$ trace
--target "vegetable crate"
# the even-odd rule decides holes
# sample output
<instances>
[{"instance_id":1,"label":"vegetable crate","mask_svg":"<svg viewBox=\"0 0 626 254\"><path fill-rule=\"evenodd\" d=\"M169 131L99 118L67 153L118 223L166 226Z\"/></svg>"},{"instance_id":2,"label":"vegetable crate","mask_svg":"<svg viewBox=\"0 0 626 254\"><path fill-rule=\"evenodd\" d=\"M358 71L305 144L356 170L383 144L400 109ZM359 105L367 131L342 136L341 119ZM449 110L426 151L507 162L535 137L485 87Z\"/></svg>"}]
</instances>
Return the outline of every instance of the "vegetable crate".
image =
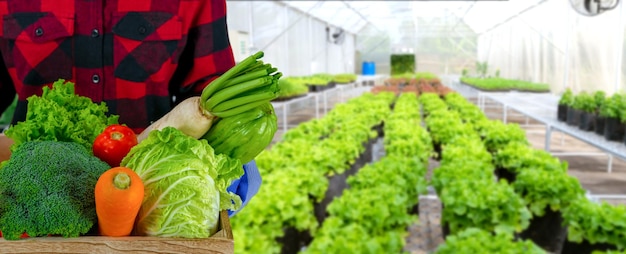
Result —
<instances>
[{"instance_id":1,"label":"vegetable crate","mask_svg":"<svg viewBox=\"0 0 626 254\"><path fill-rule=\"evenodd\" d=\"M231 227L227 211L221 211L218 231L211 237L204 239L171 238L155 237L143 237L139 236L119 237L85 236L74 238L50 237L42 237L8 241L0 238L0 253L114 253L223 253L234 253L234 241Z\"/></svg>"}]
</instances>

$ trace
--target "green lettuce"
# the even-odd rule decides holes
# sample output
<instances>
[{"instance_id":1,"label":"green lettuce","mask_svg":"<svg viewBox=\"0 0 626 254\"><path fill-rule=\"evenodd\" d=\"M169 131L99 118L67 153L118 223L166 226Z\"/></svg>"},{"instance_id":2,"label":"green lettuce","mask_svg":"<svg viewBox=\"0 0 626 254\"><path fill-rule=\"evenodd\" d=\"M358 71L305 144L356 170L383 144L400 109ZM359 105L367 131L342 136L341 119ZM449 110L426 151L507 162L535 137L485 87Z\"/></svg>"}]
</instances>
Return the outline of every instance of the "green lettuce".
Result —
<instances>
[{"instance_id":1,"label":"green lettuce","mask_svg":"<svg viewBox=\"0 0 626 254\"><path fill-rule=\"evenodd\" d=\"M115 115L107 115L108 108L104 102L98 104L91 101L88 97L80 96L75 93L74 83L60 79L52 84L52 90L48 87L44 87L41 96L31 96L27 99L28 103L28 109L25 121L19 122L7 130L5 134L15 142L11 149L14 150L19 145L27 141L37 140L44 141L62 141L78 143L91 151L93 143L97 135L101 133L108 125L118 123L119 116Z\"/></svg>"},{"instance_id":2,"label":"green lettuce","mask_svg":"<svg viewBox=\"0 0 626 254\"><path fill-rule=\"evenodd\" d=\"M122 160L121 165L133 169L141 178L145 186L145 196L136 220L135 234L165 237L206 238L214 234L217 230L220 210L230 209L235 211L241 207L241 200L239 196L226 190L233 180L243 176L243 169L240 161L232 159L225 155L216 155L212 147L204 140L197 140L172 127L167 127L161 130L153 130L146 139L131 149L128 155Z\"/></svg>"}]
</instances>

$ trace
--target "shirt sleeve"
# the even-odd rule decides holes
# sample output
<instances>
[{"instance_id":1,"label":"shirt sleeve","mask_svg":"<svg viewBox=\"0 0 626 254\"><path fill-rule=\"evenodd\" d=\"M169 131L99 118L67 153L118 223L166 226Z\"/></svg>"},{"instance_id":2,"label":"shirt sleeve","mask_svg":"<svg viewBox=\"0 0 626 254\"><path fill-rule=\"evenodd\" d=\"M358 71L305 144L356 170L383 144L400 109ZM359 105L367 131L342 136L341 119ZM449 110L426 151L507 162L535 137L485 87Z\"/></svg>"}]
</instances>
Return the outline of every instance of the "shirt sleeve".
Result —
<instances>
[{"instance_id":1,"label":"shirt sleeve","mask_svg":"<svg viewBox=\"0 0 626 254\"><path fill-rule=\"evenodd\" d=\"M5 64L0 52L0 115L10 106L14 99L16 93L15 88L11 79L9 75L8 70ZM1 45L4 42L0 42Z\"/></svg>"},{"instance_id":2,"label":"shirt sleeve","mask_svg":"<svg viewBox=\"0 0 626 254\"><path fill-rule=\"evenodd\" d=\"M179 65L174 75L170 84L170 91L175 91L175 95L181 98L176 100L181 102L184 98L200 94L205 87L213 80L235 65L234 57L228 34L226 12L226 0L212 0L208 1L197 1L199 4L195 13L196 17L182 17L193 21L188 30L186 45L181 53L179 60Z\"/></svg>"}]
</instances>

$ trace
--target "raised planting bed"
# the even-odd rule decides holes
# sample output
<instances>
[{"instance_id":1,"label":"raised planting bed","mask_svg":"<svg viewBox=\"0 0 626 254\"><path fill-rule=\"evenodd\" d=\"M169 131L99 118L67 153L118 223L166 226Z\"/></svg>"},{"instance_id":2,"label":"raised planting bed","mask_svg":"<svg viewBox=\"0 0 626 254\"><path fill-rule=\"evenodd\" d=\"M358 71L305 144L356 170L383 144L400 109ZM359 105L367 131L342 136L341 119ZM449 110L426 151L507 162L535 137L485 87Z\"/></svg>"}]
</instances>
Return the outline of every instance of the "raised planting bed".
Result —
<instances>
[{"instance_id":1,"label":"raised planting bed","mask_svg":"<svg viewBox=\"0 0 626 254\"><path fill-rule=\"evenodd\" d=\"M626 206L609 204L603 201L598 203L581 196L571 202L570 206L563 210L563 215L565 222L568 227L568 236L563 246L563 254L575 253L590 254L594 251L602 251L622 249L626 248L626 227L624 224L626 217Z\"/></svg>"},{"instance_id":2,"label":"raised planting bed","mask_svg":"<svg viewBox=\"0 0 626 254\"><path fill-rule=\"evenodd\" d=\"M482 78L466 77L462 77L461 82L466 85L470 86L482 91L494 92L501 91L509 91L532 92L543 93L550 92L550 86L547 84L530 82L526 81L510 79L498 78Z\"/></svg>"},{"instance_id":3,"label":"raised planting bed","mask_svg":"<svg viewBox=\"0 0 626 254\"><path fill-rule=\"evenodd\" d=\"M306 95L308 94L300 94L302 95L297 95L286 97L280 97L273 100L271 101L276 102L283 102L288 101L299 98L308 96Z\"/></svg>"},{"instance_id":4,"label":"raised planting bed","mask_svg":"<svg viewBox=\"0 0 626 254\"><path fill-rule=\"evenodd\" d=\"M373 145L377 139L371 139L363 145L365 148L364 152L356 159L354 163L350 165L349 169L339 174L335 174L331 176L326 176L329 182L327 190L324 197L321 201L314 204L314 209L315 217L321 225L328 216L326 208L330 202L337 197L339 197L348 186L346 181L348 177L355 174L361 168L367 164L372 162L372 157Z\"/></svg>"},{"instance_id":5,"label":"raised planting bed","mask_svg":"<svg viewBox=\"0 0 626 254\"><path fill-rule=\"evenodd\" d=\"M332 81L337 84L348 84L356 81L357 77L357 75L355 74L347 73L344 73L340 74L335 74Z\"/></svg>"},{"instance_id":6,"label":"raised planting bed","mask_svg":"<svg viewBox=\"0 0 626 254\"><path fill-rule=\"evenodd\" d=\"M274 101L284 101L295 98L306 96L309 91L309 89L305 83L304 84L304 79L296 77L286 77L280 79L278 85L279 87L278 98L274 99Z\"/></svg>"},{"instance_id":7,"label":"raised planting bed","mask_svg":"<svg viewBox=\"0 0 626 254\"><path fill-rule=\"evenodd\" d=\"M536 244L544 249L553 253L561 253L562 248L567 236L567 227L563 226L564 220L561 211L553 211L550 209L546 209L544 216L534 216L530 221L529 227L519 234L519 238L527 240L531 240Z\"/></svg>"},{"instance_id":8,"label":"raised planting bed","mask_svg":"<svg viewBox=\"0 0 626 254\"><path fill-rule=\"evenodd\" d=\"M613 141L621 141L625 138L626 125L618 118L608 117L610 118L606 118L605 123L604 136L606 140Z\"/></svg>"},{"instance_id":9,"label":"raised planting bed","mask_svg":"<svg viewBox=\"0 0 626 254\"><path fill-rule=\"evenodd\" d=\"M316 84L307 84L308 88L309 88L309 92L321 92L332 89L337 85L333 82L330 82L324 85Z\"/></svg>"},{"instance_id":10,"label":"raised planting bed","mask_svg":"<svg viewBox=\"0 0 626 254\"><path fill-rule=\"evenodd\" d=\"M569 107L567 113L567 117L566 122L568 125L577 127L580 123L580 117L582 112L572 107Z\"/></svg>"}]
</instances>

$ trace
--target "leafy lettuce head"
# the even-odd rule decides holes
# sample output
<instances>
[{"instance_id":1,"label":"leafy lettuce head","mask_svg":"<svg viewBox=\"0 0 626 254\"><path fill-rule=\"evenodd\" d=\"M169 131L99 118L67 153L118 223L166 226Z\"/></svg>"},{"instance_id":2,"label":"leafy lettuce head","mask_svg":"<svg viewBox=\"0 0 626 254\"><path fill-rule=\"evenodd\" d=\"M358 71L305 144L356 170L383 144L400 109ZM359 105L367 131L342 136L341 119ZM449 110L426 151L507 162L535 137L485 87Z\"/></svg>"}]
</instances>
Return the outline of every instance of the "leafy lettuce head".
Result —
<instances>
[{"instance_id":1,"label":"leafy lettuce head","mask_svg":"<svg viewBox=\"0 0 626 254\"><path fill-rule=\"evenodd\" d=\"M213 148L204 140L197 140L172 127L167 127L161 130L153 130L146 139L131 149L127 156L122 160L121 165L133 169L141 178L145 187L145 196L136 220L135 234L165 237L206 238L214 234L217 230L220 210L228 209L235 210L241 207L241 198L235 194L227 192L227 188L233 180L243 176L243 169L239 160L235 160L225 155L215 155Z\"/></svg>"},{"instance_id":2,"label":"leafy lettuce head","mask_svg":"<svg viewBox=\"0 0 626 254\"><path fill-rule=\"evenodd\" d=\"M11 148L14 152L19 144L29 141L37 140L46 141L61 141L74 142L80 144L91 151L94 140L108 125L117 124L119 119L119 115L112 115L108 113L108 108L104 102L96 103L87 97L81 96L75 93L75 83L60 78L50 86L43 87L41 96L34 95L27 98L28 103L26 117L25 121L19 122L7 130L5 134L15 142Z\"/></svg>"}]
</instances>

